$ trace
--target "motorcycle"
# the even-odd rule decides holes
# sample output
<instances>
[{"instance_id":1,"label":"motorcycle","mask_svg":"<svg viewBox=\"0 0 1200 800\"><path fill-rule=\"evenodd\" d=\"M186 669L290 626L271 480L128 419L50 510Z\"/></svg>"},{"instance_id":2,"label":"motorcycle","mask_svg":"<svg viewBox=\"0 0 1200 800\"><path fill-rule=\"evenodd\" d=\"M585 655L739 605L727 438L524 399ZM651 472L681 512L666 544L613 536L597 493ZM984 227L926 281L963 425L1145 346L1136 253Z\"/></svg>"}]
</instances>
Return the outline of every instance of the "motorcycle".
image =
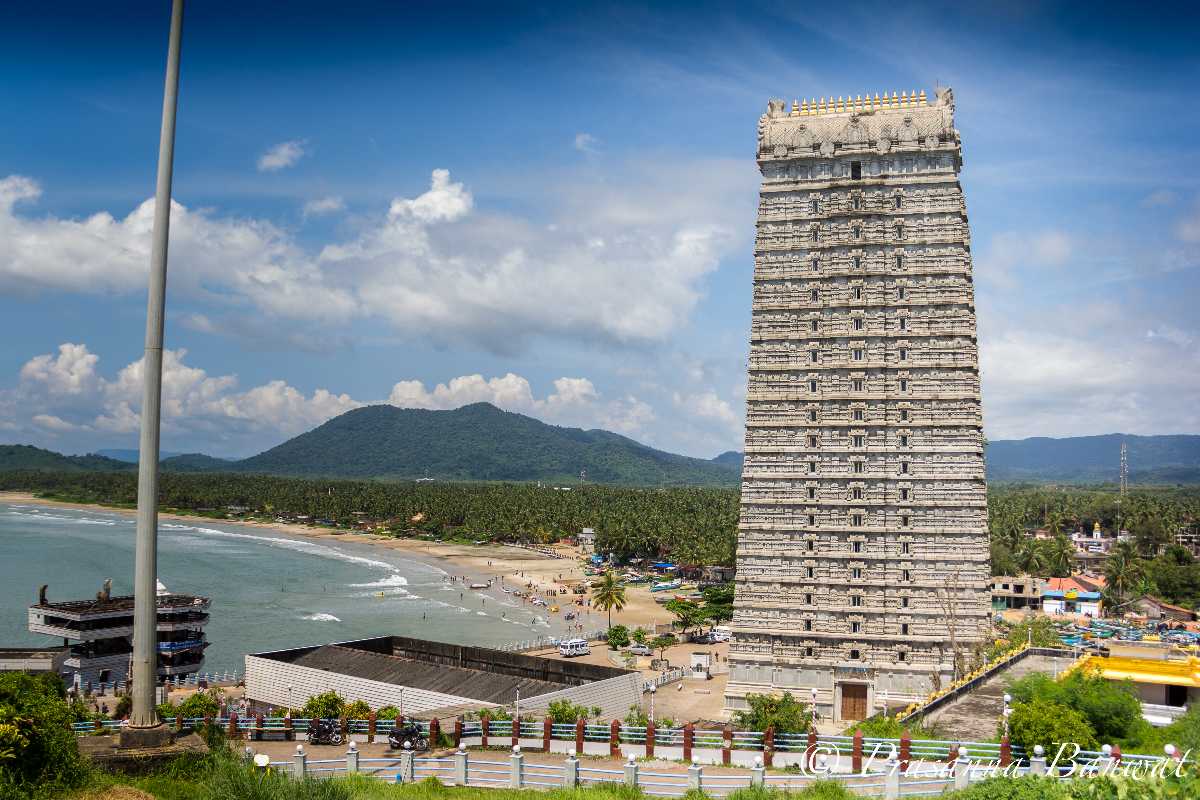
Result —
<instances>
[{"instance_id":1,"label":"motorcycle","mask_svg":"<svg viewBox=\"0 0 1200 800\"><path fill-rule=\"evenodd\" d=\"M388 740L389 748L393 749L410 750L416 752L422 752L429 749L429 743L420 726L410 723L410 724L394 727L388 734Z\"/></svg>"},{"instance_id":2,"label":"motorcycle","mask_svg":"<svg viewBox=\"0 0 1200 800\"><path fill-rule=\"evenodd\" d=\"M309 724L308 741L313 744L319 744L340 745L345 742L345 738L338 723L332 720L313 719Z\"/></svg>"}]
</instances>

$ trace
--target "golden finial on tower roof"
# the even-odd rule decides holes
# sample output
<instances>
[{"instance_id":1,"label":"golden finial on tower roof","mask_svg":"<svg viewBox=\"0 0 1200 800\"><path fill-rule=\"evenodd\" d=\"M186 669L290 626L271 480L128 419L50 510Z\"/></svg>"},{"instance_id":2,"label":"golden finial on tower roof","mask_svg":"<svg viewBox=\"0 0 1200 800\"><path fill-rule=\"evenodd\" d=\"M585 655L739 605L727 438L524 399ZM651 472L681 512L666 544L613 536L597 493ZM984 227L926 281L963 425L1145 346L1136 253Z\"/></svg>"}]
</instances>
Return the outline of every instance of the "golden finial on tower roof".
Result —
<instances>
[{"instance_id":1,"label":"golden finial on tower roof","mask_svg":"<svg viewBox=\"0 0 1200 800\"><path fill-rule=\"evenodd\" d=\"M855 102L855 110L861 111L863 107L862 104L862 98L861 94L856 95Z\"/></svg>"},{"instance_id":2,"label":"golden finial on tower roof","mask_svg":"<svg viewBox=\"0 0 1200 800\"><path fill-rule=\"evenodd\" d=\"M896 92L893 90L891 101L891 107L895 108L899 106L899 100Z\"/></svg>"},{"instance_id":3,"label":"golden finial on tower roof","mask_svg":"<svg viewBox=\"0 0 1200 800\"><path fill-rule=\"evenodd\" d=\"M874 96L873 103L873 108L881 108L881 103L879 95L877 91Z\"/></svg>"},{"instance_id":4,"label":"golden finial on tower roof","mask_svg":"<svg viewBox=\"0 0 1200 800\"><path fill-rule=\"evenodd\" d=\"M920 95L920 105L927 105L927 98L925 90L921 90Z\"/></svg>"},{"instance_id":5,"label":"golden finial on tower roof","mask_svg":"<svg viewBox=\"0 0 1200 800\"><path fill-rule=\"evenodd\" d=\"M906 92L902 90L900 98L900 107L908 107L908 96Z\"/></svg>"},{"instance_id":6,"label":"golden finial on tower roof","mask_svg":"<svg viewBox=\"0 0 1200 800\"><path fill-rule=\"evenodd\" d=\"M799 115L800 111L798 101L794 99L792 104L791 111L791 115L795 116Z\"/></svg>"},{"instance_id":7,"label":"golden finial on tower roof","mask_svg":"<svg viewBox=\"0 0 1200 800\"><path fill-rule=\"evenodd\" d=\"M800 115L806 115L809 113L807 100L801 103L800 108Z\"/></svg>"}]
</instances>

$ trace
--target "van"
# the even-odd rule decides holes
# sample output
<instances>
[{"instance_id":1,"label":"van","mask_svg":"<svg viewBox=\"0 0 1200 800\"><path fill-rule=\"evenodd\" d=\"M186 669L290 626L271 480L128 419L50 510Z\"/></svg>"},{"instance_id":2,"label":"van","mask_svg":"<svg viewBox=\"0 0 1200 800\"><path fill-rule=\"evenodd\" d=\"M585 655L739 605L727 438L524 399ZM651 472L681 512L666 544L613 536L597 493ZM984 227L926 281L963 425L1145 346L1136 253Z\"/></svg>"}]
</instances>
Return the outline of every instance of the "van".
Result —
<instances>
[{"instance_id":1,"label":"van","mask_svg":"<svg viewBox=\"0 0 1200 800\"><path fill-rule=\"evenodd\" d=\"M711 631L714 642L722 642L729 641L732 637L732 632L730 628L726 626L716 626Z\"/></svg>"},{"instance_id":2,"label":"van","mask_svg":"<svg viewBox=\"0 0 1200 800\"><path fill-rule=\"evenodd\" d=\"M590 654L590 650L587 640L580 638L576 638L563 641L559 643L558 647L560 655L567 657L586 655Z\"/></svg>"}]
</instances>

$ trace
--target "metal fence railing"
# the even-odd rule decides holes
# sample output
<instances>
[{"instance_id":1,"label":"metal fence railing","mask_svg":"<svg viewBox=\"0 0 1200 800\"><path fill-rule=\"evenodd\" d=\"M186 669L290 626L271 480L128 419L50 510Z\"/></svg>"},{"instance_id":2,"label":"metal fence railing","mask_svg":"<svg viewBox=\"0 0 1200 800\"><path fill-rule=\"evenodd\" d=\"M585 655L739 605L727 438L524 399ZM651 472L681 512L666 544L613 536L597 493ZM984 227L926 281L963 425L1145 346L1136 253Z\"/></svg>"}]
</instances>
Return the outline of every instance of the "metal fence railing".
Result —
<instances>
[{"instance_id":1,"label":"metal fence railing","mask_svg":"<svg viewBox=\"0 0 1200 800\"><path fill-rule=\"evenodd\" d=\"M284 772L297 778L358 774L397 783L434 779L446 785L503 788L571 788L589 785L627 785L653 796L680 797L695 789L715 798L752 786L765 786L775 790L800 791L819 779L840 781L849 792L892 799L940 794L951 789L960 789L998 774L993 763L960 747L952 762L904 764L895 754L863 764L849 763L825 752L814 756L804 768L794 772L769 774L760 757L747 769L709 771L697 763L643 769L631 753L627 762L583 762L574 754L557 763L528 758L518 745L507 755L492 753L473 755L463 748L444 756L425 756L409 751L383 757L363 757L352 741L343 757L312 759L299 744L294 758L271 760L265 768ZM1049 763L1042 752L1032 756L1028 765L1006 771L1009 776L1050 775L1066 780L1120 770L1120 759L1107 752L1078 754L1090 758L1086 767L1064 772L1061 765ZM252 764L254 752L248 747L244 758Z\"/></svg>"}]
</instances>

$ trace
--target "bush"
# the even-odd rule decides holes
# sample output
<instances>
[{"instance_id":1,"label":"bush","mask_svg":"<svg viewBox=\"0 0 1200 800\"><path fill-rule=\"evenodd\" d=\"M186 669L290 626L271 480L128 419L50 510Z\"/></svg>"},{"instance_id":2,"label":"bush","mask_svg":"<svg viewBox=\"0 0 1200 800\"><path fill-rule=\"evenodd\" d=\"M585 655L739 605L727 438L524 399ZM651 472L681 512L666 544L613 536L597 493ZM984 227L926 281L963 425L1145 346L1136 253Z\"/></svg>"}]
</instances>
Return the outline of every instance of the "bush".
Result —
<instances>
[{"instance_id":1,"label":"bush","mask_svg":"<svg viewBox=\"0 0 1200 800\"><path fill-rule=\"evenodd\" d=\"M935 726L925 726L920 719L910 723L901 723L897 718L879 715L875 715L867 719L853 724L841 734L845 736L853 736L855 731L861 731L865 737L884 738L900 738L906 730L912 739L941 739L940 732Z\"/></svg>"},{"instance_id":2,"label":"bush","mask_svg":"<svg viewBox=\"0 0 1200 800\"><path fill-rule=\"evenodd\" d=\"M31 675L23 673L0 673L0 797L17 797L37 791L48 793L66 790L81 785L88 776L88 767L78 752L75 736L70 727L75 717L67 703L63 682L55 675Z\"/></svg>"},{"instance_id":3,"label":"bush","mask_svg":"<svg viewBox=\"0 0 1200 800\"><path fill-rule=\"evenodd\" d=\"M1041 699L1035 699L1030 702L1015 702L1009 722L1010 739L1013 744L1023 748L1028 753L1033 752L1034 745L1041 745L1051 758L1060 743L1074 743L1086 750L1096 750L1098 745L1091 726L1080 713L1065 705Z\"/></svg>"},{"instance_id":4,"label":"bush","mask_svg":"<svg viewBox=\"0 0 1200 800\"><path fill-rule=\"evenodd\" d=\"M368 704L365 701L357 700L351 703L346 704L342 711L342 715L349 719L367 719L371 710Z\"/></svg>"},{"instance_id":5,"label":"bush","mask_svg":"<svg viewBox=\"0 0 1200 800\"><path fill-rule=\"evenodd\" d=\"M610 628L607 633L606 638L608 645L613 651L629 645L630 641L630 636L628 628L623 625L617 625Z\"/></svg>"},{"instance_id":6,"label":"bush","mask_svg":"<svg viewBox=\"0 0 1200 800\"><path fill-rule=\"evenodd\" d=\"M573 704L570 700L563 699L551 702L548 707L548 714L551 718L553 723L562 724L574 723L581 719L588 719L589 709L585 706Z\"/></svg>"},{"instance_id":7,"label":"bush","mask_svg":"<svg viewBox=\"0 0 1200 800\"><path fill-rule=\"evenodd\" d=\"M1017 778L1000 776L986 779L963 790L944 795L945 800L1067 800L1069 784L1059 782L1051 778L1041 778L1030 776Z\"/></svg>"},{"instance_id":8,"label":"bush","mask_svg":"<svg viewBox=\"0 0 1200 800\"><path fill-rule=\"evenodd\" d=\"M776 733L802 733L807 731L811 723L811 712L806 705L799 701L788 692L784 692L781 696L761 694L750 694L745 697L750 709L743 711L738 711L733 714L733 722L735 726L744 730L764 731L769 727L773 727Z\"/></svg>"},{"instance_id":9,"label":"bush","mask_svg":"<svg viewBox=\"0 0 1200 800\"><path fill-rule=\"evenodd\" d=\"M224 693L218 688L214 687L203 691L197 691L192 694L176 707L176 714L186 718L218 717L220 713L220 708Z\"/></svg>"},{"instance_id":10,"label":"bush","mask_svg":"<svg viewBox=\"0 0 1200 800\"><path fill-rule=\"evenodd\" d=\"M1009 690L1016 702L1029 702L1037 699L1066 706L1078 712L1087 722L1097 740L1106 743L1136 744L1150 732L1141 715L1141 706L1130 683L1121 684L1105 680L1098 676L1076 672L1057 682L1045 673L1032 673L1013 683Z\"/></svg>"},{"instance_id":11,"label":"bush","mask_svg":"<svg viewBox=\"0 0 1200 800\"><path fill-rule=\"evenodd\" d=\"M310 697L301 710L301 718L337 719L341 717L345 706L343 698L334 691L330 691Z\"/></svg>"}]
</instances>

